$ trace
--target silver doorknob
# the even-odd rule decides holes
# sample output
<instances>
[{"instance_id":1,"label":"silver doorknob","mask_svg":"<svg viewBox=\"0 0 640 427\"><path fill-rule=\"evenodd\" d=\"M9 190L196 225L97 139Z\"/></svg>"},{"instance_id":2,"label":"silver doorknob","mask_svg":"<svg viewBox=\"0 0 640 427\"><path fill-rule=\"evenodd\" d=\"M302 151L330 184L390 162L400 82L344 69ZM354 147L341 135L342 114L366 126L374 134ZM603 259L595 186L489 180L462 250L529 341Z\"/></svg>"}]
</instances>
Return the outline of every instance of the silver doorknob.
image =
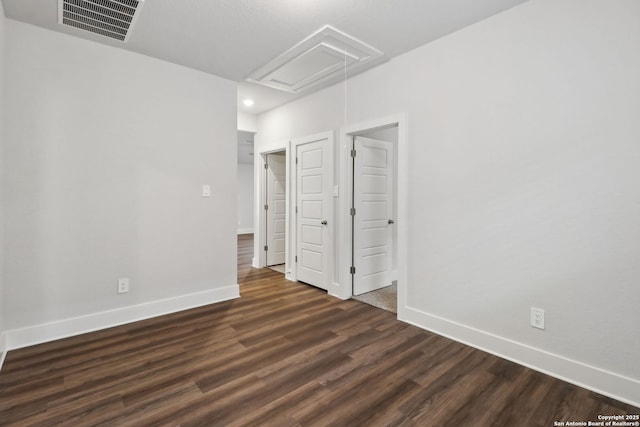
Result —
<instances>
[{"instance_id":1,"label":"silver doorknob","mask_svg":"<svg viewBox=\"0 0 640 427\"><path fill-rule=\"evenodd\" d=\"M322 220L321 223L323 225L327 225L327 220Z\"/></svg>"},{"instance_id":2,"label":"silver doorknob","mask_svg":"<svg viewBox=\"0 0 640 427\"><path fill-rule=\"evenodd\" d=\"M393 224L396 222L392 219L389 219L388 222L388 224Z\"/></svg>"}]
</instances>

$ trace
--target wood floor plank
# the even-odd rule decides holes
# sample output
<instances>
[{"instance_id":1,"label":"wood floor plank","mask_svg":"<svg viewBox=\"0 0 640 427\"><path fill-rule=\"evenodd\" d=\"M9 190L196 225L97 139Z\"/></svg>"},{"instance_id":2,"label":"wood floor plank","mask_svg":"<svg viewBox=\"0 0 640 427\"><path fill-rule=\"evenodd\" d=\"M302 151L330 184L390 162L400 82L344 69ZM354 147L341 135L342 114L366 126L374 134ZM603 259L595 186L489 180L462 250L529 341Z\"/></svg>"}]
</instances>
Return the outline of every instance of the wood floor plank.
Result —
<instances>
[{"instance_id":1,"label":"wood floor plank","mask_svg":"<svg viewBox=\"0 0 640 427\"><path fill-rule=\"evenodd\" d=\"M283 275L269 269L252 269L253 241L249 234L238 237L238 279L242 298L9 352L0 375L0 426L9 426L243 426L514 426L549 426L558 420L596 420L598 414L617 415L640 413L640 409L604 397L397 320L396 315L353 300L341 301L316 288L284 279Z\"/></svg>"},{"instance_id":2,"label":"wood floor plank","mask_svg":"<svg viewBox=\"0 0 640 427\"><path fill-rule=\"evenodd\" d=\"M240 414L237 418L230 422L229 427L259 427L267 425L277 425L281 415L286 415L287 419L293 421L295 425L301 425L293 418L289 414L299 410L304 407L315 405L317 401L329 393L324 387L312 381L290 393L273 400L256 410L244 414Z\"/></svg>"}]
</instances>

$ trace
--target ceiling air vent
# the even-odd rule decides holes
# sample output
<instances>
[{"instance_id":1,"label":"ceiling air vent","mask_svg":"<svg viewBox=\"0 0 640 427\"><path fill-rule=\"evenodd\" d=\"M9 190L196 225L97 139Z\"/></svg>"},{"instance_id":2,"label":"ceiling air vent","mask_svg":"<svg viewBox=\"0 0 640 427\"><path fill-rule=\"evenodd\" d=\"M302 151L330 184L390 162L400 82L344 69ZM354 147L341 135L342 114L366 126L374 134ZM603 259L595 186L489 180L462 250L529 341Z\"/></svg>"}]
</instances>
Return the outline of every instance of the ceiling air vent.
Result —
<instances>
[{"instance_id":1,"label":"ceiling air vent","mask_svg":"<svg viewBox=\"0 0 640 427\"><path fill-rule=\"evenodd\" d=\"M144 0L59 0L59 6L58 19L61 24L97 34L117 40L127 42L133 26L142 7Z\"/></svg>"},{"instance_id":2,"label":"ceiling air vent","mask_svg":"<svg viewBox=\"0 0 640 427\"><path fill-rule=\"evenodd\" d=\"M291 93L301 93L311 89L326 86L344 78L345 71L350 76L376 65L386 59L382 52L332 27L327 25L251 74L246 80L250 82L259 84Z\"/></svg>"}]
</instances>

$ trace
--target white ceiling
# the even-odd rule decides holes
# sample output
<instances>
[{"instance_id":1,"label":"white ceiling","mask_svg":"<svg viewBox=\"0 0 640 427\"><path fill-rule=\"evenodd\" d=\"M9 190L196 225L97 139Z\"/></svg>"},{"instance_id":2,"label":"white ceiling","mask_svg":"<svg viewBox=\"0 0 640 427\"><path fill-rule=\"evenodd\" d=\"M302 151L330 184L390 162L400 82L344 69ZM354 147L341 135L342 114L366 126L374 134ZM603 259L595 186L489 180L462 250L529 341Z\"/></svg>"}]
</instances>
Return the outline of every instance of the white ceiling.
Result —
<instances>
[{"instance_id":1,"label":"white ceiling","mask_svg":"<svg viewBox=\"0 0 640 427\"><path fill-rule=\"evenodd\" d=\"M147 55L240 82L239 101L250 96L256 101L251 109L238 104L239 111L257 114L301 96L275 90L244 82L247 76L325 25L330 25L380 50L389 58L393 57L526 1L522 0L147 0L127 44L60 25L57 21L57 0L2 0L6 17Z\"/></svg>"}]
</instances>

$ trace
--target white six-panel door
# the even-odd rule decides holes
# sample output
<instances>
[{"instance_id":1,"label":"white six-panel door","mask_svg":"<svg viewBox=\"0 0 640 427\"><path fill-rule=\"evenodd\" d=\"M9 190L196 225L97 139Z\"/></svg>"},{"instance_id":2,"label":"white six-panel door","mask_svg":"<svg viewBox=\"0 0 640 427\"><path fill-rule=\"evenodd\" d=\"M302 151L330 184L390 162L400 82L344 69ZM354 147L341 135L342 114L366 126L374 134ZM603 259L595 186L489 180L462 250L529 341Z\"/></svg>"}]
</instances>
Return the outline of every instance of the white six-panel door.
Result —
<instances>
[{"instance_id":1,"label":"white six-panel door","mask_svg":"<svg viewBox=\"0 0 640 427\"><path fill-rule=\"evenodd\" d=\"M355 272L353 277L354 294L358 295L391 285L393 208L393 152L391 143L362 137L356 137L354 144L356 155L354 161L354 206L356 210L354 218L354 260Z\"/></svg>"},{"instance_id":2,"label":"white six-panel door","mask_svg":"<svg viewBox=\"0 0 640 427\"><path fill-rule=\"evenodd\" d=\"M330 231L332 226L329 222L333 220L332 203L332 142L328 136L296 145L296 232L297 280L325 289L328 288L331 251L330 242Z\"/></svg>"},{"instance_id":3,"label":"white six-panel door","mask_svg":"<svg viewBox=\"0 0 640 427\"><path fill-rule=\"evenodd\" d=\"M277 265L285 263L286 219L286 156L283 154L267 154L267 183L266 187L267 191L266 197L267 203L266 215L267 253L267 266Z\"/></svg>"}]
</instances>

